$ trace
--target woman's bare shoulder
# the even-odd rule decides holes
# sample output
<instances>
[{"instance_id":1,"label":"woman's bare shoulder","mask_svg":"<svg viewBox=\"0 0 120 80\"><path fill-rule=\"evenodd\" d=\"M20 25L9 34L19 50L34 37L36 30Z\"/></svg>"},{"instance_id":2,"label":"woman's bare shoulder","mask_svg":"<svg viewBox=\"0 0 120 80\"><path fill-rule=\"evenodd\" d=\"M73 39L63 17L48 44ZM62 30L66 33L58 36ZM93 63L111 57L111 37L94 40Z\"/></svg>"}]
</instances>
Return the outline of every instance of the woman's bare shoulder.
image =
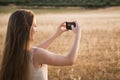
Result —
<instances>
[{"instance_id":1,"label":"woman's bare shoulder","mask_svg":"<svg viewBox=\"0 0 120 80\"><path fill-rule=\"evenodd\" d=\"M34 67L37 67L35 68L39 67L40 63L39 65L38 58L39 60L38 56L41 54L38 53L39 49L40 48L35 46L31 48L32 57L34 58L32 58Z\"/></svg>"}]
</instances>

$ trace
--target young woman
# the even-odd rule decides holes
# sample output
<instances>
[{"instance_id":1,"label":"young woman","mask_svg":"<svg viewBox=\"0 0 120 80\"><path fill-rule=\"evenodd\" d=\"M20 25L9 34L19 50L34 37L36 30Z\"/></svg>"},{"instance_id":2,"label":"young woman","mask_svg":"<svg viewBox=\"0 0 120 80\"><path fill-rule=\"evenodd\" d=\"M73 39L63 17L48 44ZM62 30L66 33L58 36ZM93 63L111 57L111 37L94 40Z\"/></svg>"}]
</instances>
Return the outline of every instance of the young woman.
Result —
<instances>
[{"instance_id":1,"label":"young woman","mask_svg":"<svg viewBox=\"0 0 120 80\"><path fill-rule=\"evenodd\" d=\"M6 37L2 63L0 71L0 80L48 80L47 69L47 65L61 66L72 65L75 61L77 56L77 52L79 47L80 37L80 28L78 24L76 22L76 27L72 30L75 35L75 38L72 47L68 53L69 54L63 55L59 55L52 52L50 52L47 50L46 49L54 40L64 32L67 32L65 23L63 23L58 27L56 31L52 36L42 43L37 45L37 46L32 47L31 44L34 39L34 35L36 31L36 19L33 12L29 10L25 10L22 9L15 11L10 17L9 19ZM65 29L60 29L63 27Z\"/></svg>"}]
</instances>

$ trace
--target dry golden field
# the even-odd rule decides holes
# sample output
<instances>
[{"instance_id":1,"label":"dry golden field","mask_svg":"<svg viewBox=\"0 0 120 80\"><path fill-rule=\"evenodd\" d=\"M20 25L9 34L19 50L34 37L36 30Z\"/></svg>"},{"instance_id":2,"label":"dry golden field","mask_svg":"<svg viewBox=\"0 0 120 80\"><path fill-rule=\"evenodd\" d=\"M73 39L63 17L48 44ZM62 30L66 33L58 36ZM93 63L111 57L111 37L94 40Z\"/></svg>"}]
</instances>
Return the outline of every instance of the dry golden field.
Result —
<instances>
[{"instance_id":1,"label":"dry golden field","mask_svg":"<svg viewBox=\"0 0 120 80\"><path fill-rule=\"evenodd\" d=\"M120 80L120 7L112 7L110 8L106 8L90 10L86 9L87 10L78 11L80 10L74 12L74 10L70 11L70 9L66 11L67 10L63 10L60 14L59 12L54 13L47 11L44 13L37 13L37 11L35 11L36 16L37 20L37 25L38 31L35 36L35 39L33 45L35 45L38 43L40 43L46 39L54 33L56 29L62 22L67 21L77 21L81 27L82 31L81 41L80 45L79 54L76 63L72 66L49 66L49 80ZM72 43L74 37L73 32L69 31L65 33L64 33L52 43L48 49L49 50L54 52L58 54L64 54L68 52ZM8 19L12 11L8 13L0 13L0 51L2 54L2 50L4 45L4 41L6 30Z\"/></svg>"}]
</instances>

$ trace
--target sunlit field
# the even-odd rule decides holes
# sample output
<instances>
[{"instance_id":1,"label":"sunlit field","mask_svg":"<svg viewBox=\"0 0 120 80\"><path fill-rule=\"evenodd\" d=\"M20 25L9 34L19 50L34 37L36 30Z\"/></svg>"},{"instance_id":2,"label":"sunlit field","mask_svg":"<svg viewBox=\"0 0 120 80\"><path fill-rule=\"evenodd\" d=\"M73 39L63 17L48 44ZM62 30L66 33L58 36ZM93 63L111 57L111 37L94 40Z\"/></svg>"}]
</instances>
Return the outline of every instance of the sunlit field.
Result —
<instances>
[{"instance_id":1,"label":"sunlit field","mask_svg":"<svg viewBox=\"0 0 120 80\"><path fill-rule=\"evenodd\" d=\"M78 9L78 11L73 9L65 9L63 8L59 10L47 12L47 8L43 13L38 11L40 10L39 9L35 10L33 10L35 13L37 21L37 25L38 31L35 35L33 45L36 45L40 43L51 36L55 31L60 24L65 21L77 21L81 27L82 34L81 35L80 47L77 60L75 64L72 66L49 66L49 80L120 80L120 7L112 7L110 8L103 8L91 10L90 9L86 9L84 10ZM64 55L65 54L70 50L72 43L74 39L74 33L71 31L69 31L64 33L59 37L49 46L48 50L57 53L55 54L60 54ZM11 12L5 13L7 12L3 13L0 10L0 52L2 53L6 31L6 30L8 19L13 10Z\"/></svg>"}]
</instances>

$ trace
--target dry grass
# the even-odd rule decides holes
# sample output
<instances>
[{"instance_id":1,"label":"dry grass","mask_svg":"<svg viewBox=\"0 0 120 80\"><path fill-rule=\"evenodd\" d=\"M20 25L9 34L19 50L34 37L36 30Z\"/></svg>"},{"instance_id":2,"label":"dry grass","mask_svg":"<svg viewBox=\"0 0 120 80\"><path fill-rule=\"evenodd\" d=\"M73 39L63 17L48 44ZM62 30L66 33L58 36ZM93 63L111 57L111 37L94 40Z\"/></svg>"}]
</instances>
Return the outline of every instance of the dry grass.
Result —
<instances>
[{"instance_id":1,"label":"dry grass","mask_svg":"<svg viewBox=\"0 0 120 80\"><path fill-rule=\"evenodd\" d=\"M65 66L63 67L59 66L57 67L53 66L49 66L49 80L120 80L120 36L119 38L120 32L120 7L115 7L111 8L94 10L87 10L82 12L78 12L60 13L53 14L49 13L43 14L36 14L38 28L38 32L36 33L35 38L34 45L38 43L40 43L54 33L54 32L59 24L64 21L78 21L81 26L82 30L81 45L80 43L79 55L75 65L71 66ZM64 54L68 52L70 48L74 36L71 31L68 32L63 34L53 42L49 48L49 50L55 52L59 54ZM10 14L0 14L1 18L0 19L0 51L2 51L5 35L7 22Z\"/></svg>"}]
</instances>

